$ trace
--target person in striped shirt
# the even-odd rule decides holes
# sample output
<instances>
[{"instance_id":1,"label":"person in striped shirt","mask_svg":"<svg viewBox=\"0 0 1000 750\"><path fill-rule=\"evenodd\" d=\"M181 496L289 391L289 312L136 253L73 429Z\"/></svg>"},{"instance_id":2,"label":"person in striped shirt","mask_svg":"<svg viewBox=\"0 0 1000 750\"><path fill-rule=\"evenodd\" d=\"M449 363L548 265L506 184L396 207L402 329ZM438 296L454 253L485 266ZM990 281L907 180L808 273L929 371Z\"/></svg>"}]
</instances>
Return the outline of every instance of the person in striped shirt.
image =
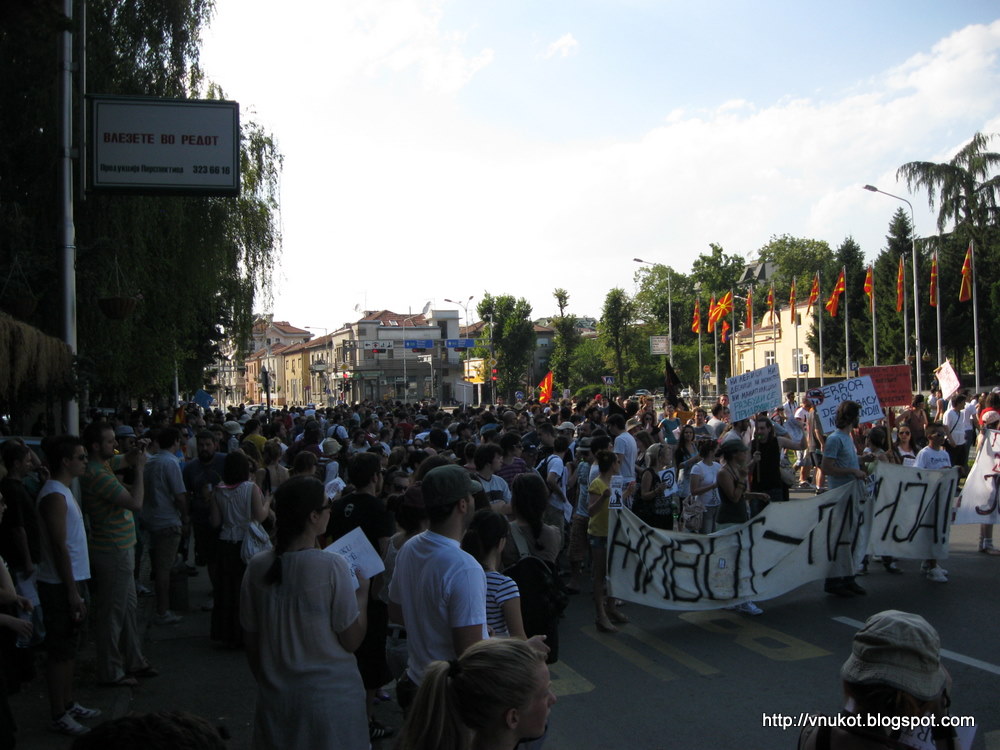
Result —
<instances>
[{"instance_id":1,"label":"person in striped shirt","mask_svg":"<svg viewBox=\"0 0 1000 750\"><path fill-rule=\"evenodd\" d=\"M482 565L486 574L486 622L492 636L526 638L520 606L520 594L517 584L510 578L497 570L510 526L505 517L492 509L482 509L476 512L462 540L462 548Z\"/></svg>"}]
</instances>

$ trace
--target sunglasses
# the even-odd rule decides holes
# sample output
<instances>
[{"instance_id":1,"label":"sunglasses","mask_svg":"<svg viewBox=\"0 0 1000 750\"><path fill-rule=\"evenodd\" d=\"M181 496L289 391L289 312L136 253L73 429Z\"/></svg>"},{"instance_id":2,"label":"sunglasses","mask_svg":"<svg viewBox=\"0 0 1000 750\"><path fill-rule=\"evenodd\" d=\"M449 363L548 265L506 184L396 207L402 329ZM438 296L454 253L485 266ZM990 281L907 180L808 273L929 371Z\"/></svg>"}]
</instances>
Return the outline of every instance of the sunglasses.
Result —
<instances>
[{"instance_id":1,"label":"sunglasses","mask_svg":"<svg viewBox=\"0 0 1000 750\"><path fill-rule=\"evenodd\" d=\"M900 431L899 430L898 435L903 436L907 436L911 435L911 432L907 431Z\"/></svg>"}]
</instances>

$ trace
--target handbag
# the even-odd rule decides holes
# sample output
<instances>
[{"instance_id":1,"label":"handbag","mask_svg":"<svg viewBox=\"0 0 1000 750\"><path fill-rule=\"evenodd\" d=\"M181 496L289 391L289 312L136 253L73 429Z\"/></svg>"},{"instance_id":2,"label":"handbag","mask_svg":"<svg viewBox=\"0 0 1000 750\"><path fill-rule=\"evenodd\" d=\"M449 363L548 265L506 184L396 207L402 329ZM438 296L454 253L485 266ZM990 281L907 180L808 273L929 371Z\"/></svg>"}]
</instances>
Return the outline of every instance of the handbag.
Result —
<instances>
[{"instance_id":1,"label":"handbag","mask_svg":"<svg viewBox=\"0 0 1000 750\"><path fill-rule=\"evenodd\" d=\"M260 523L254 520L249 524L241 546L241 557L244 563L248 564L255 555L273 548L270 538Z\"/></svg>"}]
</instances>

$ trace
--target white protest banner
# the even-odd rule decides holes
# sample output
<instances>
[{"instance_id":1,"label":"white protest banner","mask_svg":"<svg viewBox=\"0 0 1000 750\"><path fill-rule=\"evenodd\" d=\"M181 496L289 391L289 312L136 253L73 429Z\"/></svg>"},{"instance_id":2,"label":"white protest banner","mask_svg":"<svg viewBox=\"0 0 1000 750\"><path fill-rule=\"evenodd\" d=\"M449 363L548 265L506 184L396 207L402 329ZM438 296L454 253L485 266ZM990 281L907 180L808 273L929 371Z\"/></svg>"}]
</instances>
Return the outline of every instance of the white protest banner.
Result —
<instances>
[{"instance_id":1,"label":"white protest banner","mask_svg":"<svg viewBox=\"0 0 1000 750\"><path fill-rule=\"evenodd\" d=\"M774 363L727 379L727 389L730 400L730 413L732 422L748 418L761 411L768 411L781 405L783 401L778 363Z\"/></svg>"},{"instance_id":2,"label":"white protest banner","mask_svg":"<svg viewBox=\"0 0 1000 750\"><path fill-rule=\"evenodd\" d=\"M609 509L619 509L623 507L631 507L631 502L623 500L625 484L624 477L615 474L612 478L610 488Z\"/></svg>"},{"instance_id":3,"label":"white protest banner","mask_svg":"<svg viewBox=\"0 0 1000 750\"><path fill-rule=\"evenodd\" d=\"M868 550L870 554L922 560L947 558L953 502L958 490L958 469L926 470L878 462L874 472L874 504Z\"/></svg>"},{"instance_id":4,"label":"white protest banner","mask_svg":"<svg viewBox=\"0 0 1000 750\"><path fill-rule=\"evenodd\" d=\"M866 553L892 555L910 559L947 558L952 499L958 487L956 470L931 471L878 463L870 483L875 493L869 498L865 483L855 482L813 498L771 504L747 523L707 535L662 531L646 525L630 511L613 511L608 546L608 573L613 596L661 609L692 610L718 609L747 599L767 600L811 581L852 574Z\"/></svg>"},{"instance_id":5,"label":"white protest banner","mask_svg":"<svg viewBox=\"0 0 1000 750\"><path fill-rule=\"evenodd\" d=\"M950 362L948 359L935 370L940 388L942 392L942 397L947 401L961 387L958 376Z\"/></svg>"},{"instance_id":6,"label":"white protest banner","mask_svg":"<svg viewBox=\"0 0 1000 750\"><path fill-rule=\"evenodd\" d=\"M746 599L763 600L774 598L810 581L852 574L865 552L870 525L864 519L871 505L865 502L860 483L855 482L811 499L772 504L749 522L708 535L662 531L646 525L630 511L613 511L608 546L609 595L661 609L690 610L718 609Z\"/></svg>"},{"instance_id":7,"label":"white protest banner","mask_svg":"<svg viewBox=\"0 0 1000 750\"><path fill-rule=\"evenodd\" d=\"M842 401L855 401L861 405L860 424L871 423L886 418L870 375L841 381L818 388L810 390L807 395L815 404L816 414L820 421L822 431L827 435L836 429L835 418L837 407Z\"/></svg>"},{"instance_id":8,"label":"white protest banner","mask_svg":"<svg viewBox=\"0 0 1000 750\"><path fill-rule=\"evenodd\" d=\"M327 552L339 554L346 559L351 568L352 576L355 580L355 588L357 588L356 574L359 573L369 579L385 570L385 564L359 526L332 543L323 550Z\"/></svg>"},{"instance_id":9,"label":"white protest banner","mask_svg":"<svg viewBox=\"0 0 1000 750\"><path fill-rule=\"evenodd\" d=\"M953 524L1000 524L1000 509L997 504L1000 499L1000 431L988 430L969 474L966 479L960 499L960 503L956 510Z\"/></svg>"}]
</instances>

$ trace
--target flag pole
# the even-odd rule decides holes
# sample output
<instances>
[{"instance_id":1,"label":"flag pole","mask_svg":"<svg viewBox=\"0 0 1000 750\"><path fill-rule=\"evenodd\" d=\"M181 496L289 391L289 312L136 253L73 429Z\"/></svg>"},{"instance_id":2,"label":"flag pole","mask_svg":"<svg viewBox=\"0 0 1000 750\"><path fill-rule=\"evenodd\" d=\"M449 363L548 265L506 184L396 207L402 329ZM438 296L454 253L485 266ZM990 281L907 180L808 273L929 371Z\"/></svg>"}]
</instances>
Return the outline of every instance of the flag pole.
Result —
<instances>
[{"instance_id":1,"label":"flag pole","mask_svg":"<svg viewBox=\"0 0 1000 750\"><path fill-rule=\"evenodd\" d=\"M819 369L820 385L822 388L825 384L825 377L823 347L823 334L822 317L823 307L820 303L821 293L814 304L814 309L817 315L818 323L819 359ZM820 272L817 270L816 279L820 279Z\"/></svg>"},{"instance_id":2,"label":"flag pole","mask_svg":"<svg viewBox=\"0 0 1000 750\"><path fill-rule=\"evenodd\" d=\"M716 389L716 399L717 401L720 394L720 371L718 351L718 325L713 326L713 343L715 363Z\"/></svg>"},{"instance_id":3,"label":"flag pole","mask_svg":"<svg viewBox=\"0 0 1000 750\"><path fill-rule=\"evenodd\" d=\"M755 294L755 288L751 285L750 303L748 303L749 307L749 317L751 337L752 361L752 369L756 370L755 326L754 325L754 319L752 307L752 301Z\"/></svg>"},{"instance_id":4,"label":"flag pole","mask_svg":"<svg viewBox=\"0 0 1000 750\"><path fill-rule=\"evenodd\" d=\"M846 265L842 267L843 278L845 280L843 293L844 297L844 319L845 341L845 378L850 378L850 360L849 327L848 293L846 279Z\"/></svg>"},{"instance_id":5,"label":"flag pole","mask_svg":"<svg viewBox=\"0 0 1000 750\"><path fill-rule=\"evenodd\" d=\"M937 334L937 357L938 365L944 363L942 329L942 321L940 291L940 270L938 252L939 251L935 250L934 266L937 274L935 281L936 322ZM977 393L980 391L977 386Z\"/></svg>"},{"instance_id":6,"label":"flag pole","mask_svg":"<svg viewBox=\"0 0 1000 750\"><path fill-rule=\"evenodd\" d=\"M878 344L876 328L876 311L874 282L874 270L873 265L870 268L872 275L872 288L869 295L871 311L873 344L873 366L878 367L878 352L877 348Z\"/></svg>"},{"instance_id":7,"label":"flag pole","mask_svg":"<svg viewBox=\"0 0 1000 750\"><path fill-rule=\"evenodd\" d=\"M799 349L799 329L798 320L796 312L797 304L797 298L796 303L791 310L792 322L794 326L795 340L795 349L797 353L795 378L796 382L796 398L801 398L800 376L802 355Z\"/></svg>"},{"instance_id":8,"label":"flag pole","mask_svg":"<svg viewBox=\"0 0 1000 750\"><path fill-rule=\"evenodd\" d=\"M981 392L980 381L980 354L979 333L978 300L976 282L976 271L974 241L970 240L971 273L973 312L974 348L975 390L977 394Z\"/></svg>"},{"instance_id":9,"label":"flag pole","mask_svg":"<svg viewBox=\"0 0 1000 750\"><path fill-rule=\"evenodd\" d=\"M737 374L736 369L736 341L735 314L736 306L735 301L736 297L733 289L730 290L731 304L731 329L729 337L730 359L730 377L734 377Z\"/></svg>"},{"instance_id":10,"label":"flag pole","mask_svg":"<svg viewBox=\"0 0 1000 750\"><path fill-rule=\"evenodd\" d=\"M699 390L698 388L699 404L703 395L703 385L704 381L703 376L702 349L702 329L700 305L700 297L698 297L696 301L698 312L698 376Z\"/></svg>"},{"instance_id":11,"label":"flag pole","mask_svg":"<svg viewBox=\"0 0 1000 750\"><path fill-rule=\"evenodd\" d=\"M904 360L908 367L910 364L910 339L908 317L907 294L905 280L905 270L903 274L902 295L902 308L904 328ZM899 257L899 266L901 270L905 268L903 264L902 256Z\"/></svg>"}]
</instances>

